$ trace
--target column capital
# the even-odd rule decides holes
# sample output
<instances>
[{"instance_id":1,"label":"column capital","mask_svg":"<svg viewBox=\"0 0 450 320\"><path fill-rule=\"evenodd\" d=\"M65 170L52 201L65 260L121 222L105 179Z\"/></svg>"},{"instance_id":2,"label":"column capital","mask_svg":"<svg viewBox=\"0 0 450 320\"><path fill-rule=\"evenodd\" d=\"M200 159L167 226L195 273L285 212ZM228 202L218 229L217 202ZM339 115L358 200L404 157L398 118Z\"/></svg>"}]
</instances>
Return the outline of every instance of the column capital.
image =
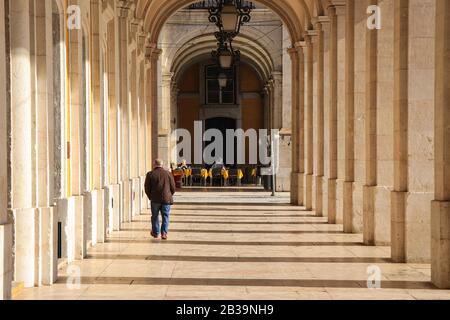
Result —
<instances>
[{"instance_id":1,"label":"column capital","mask_svg":"<svg viewBox=\"0 0 450 320\"><path fill-rule=\"evenodd\" d=\"M345 7L346 5L346 1L348 0L330 0L328 5L327 8L327 9L331 7Z\"/></svg>"},{"instance_id":2,"label":"column capital","mask_svg":"<svg viewBox=\"0 0 450 320\"><path fill-rule=\"evenodd\" d=\"M145 57L150 60L158 60L160 55L161 55L162 51L161 49L157 48L157 44L153 43L149 43L145 48Z\"/></svg>"},{"instance_id":3,"label":"column capital","mask_svg":"<svg viewBox=\"0 0 450 320\"><path fill-rule=\"evenodd\" d=\"M139 53L139 55L143 55L145 58L145 46L147 38L147 36L146 35L142 33L138 33L137 38L137 46Z\"/></svg>"},{"instance_id":4,"label":"column capital","mask_svg":"<svg viewBox=\"0 0 450 320\"><path fill-rule=\"evenodd\" d=\"M332 5L331 5L327 7L327 13L329 18L330 18L337 15L337 11L336 6Z\"/></svg>"},{"instance_id":5,"label":"column capital","mask_svg":"<svg viewBox=\"0 0 450 320\"><path fill-rule=\"evenodd\" d=\"M298 48L297 47L295 43L294 46L295 47L288 48L287 51L290 56L290 57L293 62L296 58L297 59Z\"/></svg>"},{"instance_id":6,"label":"column capital","mask_svg":"<svg viewBox=\"0 0 450 320\"><path fill-rule=\"evenodd\" d=\"M122 0L118 1L116 9L117 9L117 14L119 18L128 18L129 16L130 10L133 3L132 1L125 1Z\"/></svg>"},{"instance_id":7,"label":"column capital","mask_svg":"<svg viewBox=\"0 0 450 320\"><path fill-rule=\"evenodd\" d=\"M130 23L130 31L134 34L139 34L137 33L141 32L143 24L141 20L133 18Z\"/></svg>"},{"instance_id":8,"label":"column capital","mask_svg":"<svg viewBox=\"0 0 450 320\"><path fill-rule=\"evenodd\" d=\"M303 41L300 41L300 43L303 43L302 47L306 47L312 43L312 38L317 35L316 31L314 30L307 30L303 35Z\"/></svg>"},{"instance_id":9,"label":"column capital","mask_svg":"<svg viewBox=\"0 0 450 320\"><path fill-rule=\"evenodd\" d=\"M296 42L295 45L299 53L301 52L301 53L305 54L310 46L311 48L312 46L312 36L305 34L304 36L304 40L302 41Z\"/></svg>"},{"instance_id":10,"label":"column capital","mask_svg":"<svg viewBox=\"0 0 450 320\"><path fill-rule=\"evenodd\" d=\"M173 78L174 74L174 72L165 72L167 73L163 73L162 78L162 82L167 85L168 84L170 84Z\"/></svg>"},{"instance_id":11,"label":"column capital","mask_svg":"<svg viewBox=\"0 0 450 320\"><path fill-rule=\"evenodd\" d=\"M282 81L283 77L283 73L279 71L273 71L271 74L271 79L273 79L273 81L277 82ZM296 53L296 50L295 51Z\"/></svg>"},{"instance_id":12,"label":"column capital","mask_svg":"<svg viewBox=\"0 0 450 320\"><path fill-rule=\"evenodd\" d=\"M163 49L155 48L157 49L153 50L151 59L152 58L155 61L157 61L160 57L163 51L161 50Z\"/></svg>"}]
</instances>

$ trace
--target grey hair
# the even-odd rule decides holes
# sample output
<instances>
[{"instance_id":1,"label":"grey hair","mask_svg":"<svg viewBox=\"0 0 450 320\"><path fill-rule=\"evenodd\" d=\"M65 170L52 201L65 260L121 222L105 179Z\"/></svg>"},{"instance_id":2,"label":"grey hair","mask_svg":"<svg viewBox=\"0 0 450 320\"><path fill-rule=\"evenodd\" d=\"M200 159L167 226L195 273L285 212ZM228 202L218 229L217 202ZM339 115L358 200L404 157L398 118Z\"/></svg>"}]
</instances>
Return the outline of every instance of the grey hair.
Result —
<instances>
[{"instance_id":1,"label":"grey hair","mask_svg":"<svg viewBox=\"0 0 450 320\"><path fill-rule=\"evenodd\" d=\"M155 167L162 167L164 163L162 159L155 159L154 163Z\"/></svg>"}]
</instances>

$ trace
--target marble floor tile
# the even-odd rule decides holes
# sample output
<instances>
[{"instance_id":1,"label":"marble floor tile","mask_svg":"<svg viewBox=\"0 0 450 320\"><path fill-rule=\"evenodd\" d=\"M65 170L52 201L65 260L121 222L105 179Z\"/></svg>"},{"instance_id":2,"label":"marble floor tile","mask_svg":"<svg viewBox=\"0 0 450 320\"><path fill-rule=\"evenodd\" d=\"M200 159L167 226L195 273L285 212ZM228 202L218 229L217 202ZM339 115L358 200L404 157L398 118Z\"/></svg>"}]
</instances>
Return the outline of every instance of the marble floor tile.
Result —
<instances>
[{"instance_id":1,"label":"marble floor tile","mask_svg":"<svg viewBox=\"0 0 450 320\"><path fill-rule=\"evenodd\" d=\"M450 299L450 290L438 290L431 285L430 264L397 264L391 262L389 246L363 246L361 234L344 234L342 225L328 225L326 217L315 217L314 213L289 205L289 194L281 193L272 198L268 192L203 192L195 190L191 192L182 192L176 196L171 219L171 230L168 241L156 240L150 237L150 212L145 210L131 222L123 224L121 230L108 235L107 242L88 249L87 258L61 267L57 283L52 286L24 289L17 299L21 300L30 299L136 300L159 299L179 300L188 299L253 300L376 299ZM368 289L368 267L379 267L381 289ZM81 276L74 281L74 272Z\"/></svg>"}]
</instances>

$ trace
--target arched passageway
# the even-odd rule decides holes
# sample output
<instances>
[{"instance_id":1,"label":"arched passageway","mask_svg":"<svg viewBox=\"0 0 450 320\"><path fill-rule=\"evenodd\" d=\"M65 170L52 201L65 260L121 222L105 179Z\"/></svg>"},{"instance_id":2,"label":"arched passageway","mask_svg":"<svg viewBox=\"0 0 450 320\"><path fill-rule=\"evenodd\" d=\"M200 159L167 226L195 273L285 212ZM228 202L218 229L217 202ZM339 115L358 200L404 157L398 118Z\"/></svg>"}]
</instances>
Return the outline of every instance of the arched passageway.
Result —
<instances>
[{"instance_id":1,"label":"arched passageway","mask_svg":"<svg viewBox=\"0 0 450 320\"><path fill-rule=\"evenodd\" d=\"M54 284L58 276L58 263L72 264L87 257L89 250L103 246L136 220L143 218L148 206L143 190L144 178L153 161L169 145L172 117L165 111L177 105L173 100L173 78L183 73L187 62L208 52L212 45L210 33L193 32L172 42L176 50L165 47L165 29L176 12L195 2L190 0L85 1L79 0L4 0L0 4L0 146L2 155L0 167L0 294L2 298L11 298L12 279L29 287ZM257 38L258 28L239 38L237 43L266 86L270 129L280 129L290 153L288 181L290 209L297 214L303 207L314 216L314 222L327 223L330 229L341 225L346 238L362 236L358 241L375 250L379 246L390 246L390 262L431 264L431 277L424 280L442 288L450 288L449 215L450 187L448 151L450 147L449 78L450 6L447 0L426 1L418 0L339 1L329 0L259 0L260 4L271 10L283 26L281 49L274 59L269 37ZM383 15L381 30L368 28L367 7L376 4ZM424 16L429 18L417 28Z\"/></svg>"}]
</instances>

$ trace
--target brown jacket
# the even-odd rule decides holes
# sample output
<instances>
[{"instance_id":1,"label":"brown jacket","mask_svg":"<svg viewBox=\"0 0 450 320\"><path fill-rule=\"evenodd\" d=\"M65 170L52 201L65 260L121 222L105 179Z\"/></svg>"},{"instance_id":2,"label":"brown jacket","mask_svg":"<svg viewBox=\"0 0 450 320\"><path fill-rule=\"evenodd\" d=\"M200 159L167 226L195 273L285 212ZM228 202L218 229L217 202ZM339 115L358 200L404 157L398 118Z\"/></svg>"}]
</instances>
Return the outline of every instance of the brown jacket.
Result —
<instances>
[{"instance_id":1,"label":"brown jacket","mask_svg":"<svg viewBox=\"0 0 450 320\"><path fill-rule=\"evenodd\" d=\"M171 173L162 168L155 168L153 171L148 173L146 177L145 186L145 191L148 197L151 201L155 203L168 204L173 204L173 196L175 193L175 182L173 177Z\"/></svg>"}]
</instances>

